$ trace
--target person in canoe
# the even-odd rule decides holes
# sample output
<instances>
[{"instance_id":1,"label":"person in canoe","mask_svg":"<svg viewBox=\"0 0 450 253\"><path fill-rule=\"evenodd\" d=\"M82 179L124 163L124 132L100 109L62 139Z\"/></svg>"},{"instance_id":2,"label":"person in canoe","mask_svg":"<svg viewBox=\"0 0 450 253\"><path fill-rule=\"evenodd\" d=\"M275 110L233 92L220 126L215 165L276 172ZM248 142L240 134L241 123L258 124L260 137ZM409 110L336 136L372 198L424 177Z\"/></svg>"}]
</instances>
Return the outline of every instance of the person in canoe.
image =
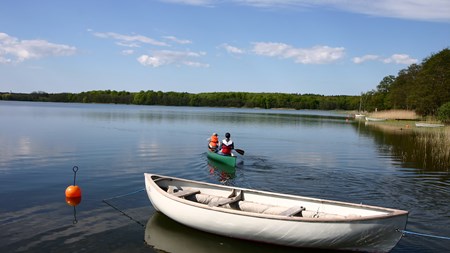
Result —
<instances>
[{"instance_id":1,"label":"person in canoe","mask_svg":"<svg viewBox=\"0 0 450 253\"><path fill-rule=\"evenodd\" d=\"M208 146L209 150L213 151L211 152L216 152L218 151L219 143L218 135L217 133L213 133L211 137L208 139L209 143Z\"/></svg>"},{"instance_id":2,"label":"person in canoe","mask_svg":"<svg viewBox=\"0 0 450 253\"><path fill-rule=\"evenodd\" d=\"M234 144L230 137L231 137L230 133L227 132L225 135L225 139L223 139L220 145L220 150L221 154L229 156L231 156L231 152L234 148Z\"/></svg>"}]
</instances>

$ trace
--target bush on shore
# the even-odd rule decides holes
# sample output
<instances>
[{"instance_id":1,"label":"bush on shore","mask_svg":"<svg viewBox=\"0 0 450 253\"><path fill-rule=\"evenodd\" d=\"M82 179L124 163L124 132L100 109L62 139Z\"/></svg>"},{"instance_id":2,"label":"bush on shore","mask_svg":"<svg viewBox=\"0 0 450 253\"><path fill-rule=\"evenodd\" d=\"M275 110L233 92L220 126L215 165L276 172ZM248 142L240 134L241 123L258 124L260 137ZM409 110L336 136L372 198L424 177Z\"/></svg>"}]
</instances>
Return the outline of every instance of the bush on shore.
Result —
<instances>
[{"instance_id":1,"label":"bush on shore","mask_svg":"<svg viewBox=\"0 0 450 253\"><path fill-rule=\"evenodd\" d=\"M439 107L439 108L437 112L437 118L441 121L445 123L450 123L450 102L448 102Z\"/></svg>"}]
</instances>

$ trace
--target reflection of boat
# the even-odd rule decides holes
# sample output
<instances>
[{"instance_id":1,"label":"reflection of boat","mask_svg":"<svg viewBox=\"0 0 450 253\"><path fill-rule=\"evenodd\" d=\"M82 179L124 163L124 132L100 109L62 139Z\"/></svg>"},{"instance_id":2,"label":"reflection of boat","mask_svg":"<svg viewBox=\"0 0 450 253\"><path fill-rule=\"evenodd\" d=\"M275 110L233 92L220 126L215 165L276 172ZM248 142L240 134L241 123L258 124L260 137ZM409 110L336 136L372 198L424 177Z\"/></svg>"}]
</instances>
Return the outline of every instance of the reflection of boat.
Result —
<instances>
[{"instance_id":1,"label":"reflection of boat","mask_svg":"<svg viewBox=\"0 0 450 253\"><path fill-rule=\"evenodd\" d=\"M386 121L386 119L382 118L377 118L369 117L365 117L366 121L372 121L376 122L381 121Z\"/></svg>"},{"instance_id":2,"label":"reflection of boat","mask_svg":"<svg viewBox=\"0 0 450 253\"><path fill-rule=\"evenodd\" d=\"M207 157L211 159L219 162L229 166L234 167L236 166L236 161L237 157L233 155L230 156L222 155L218 153L213 152L209 150L207 150Z\"/></svg>"},{"instance_id":3,"label":"reflection of boat","mask_svg":"<svg viewBox=\"0 0 450 253\"><path fill-rule=\"evenodd\" d=\"M258 253L269 253L278 252L283 253L298 252L296 248L284 247L270 245L224 237L194 229L183 225L171 219L163 214L155 212L148 221L145 228L145 234L144 238L146 243L158 250L174 253L233 253L242 253L255 252L255 248ZM307 251L310 252L318 252L316 251Z\"/></svg>"},{"instance_id":4,"label":"reflection of boat","mask_svg":"<svg viewBox=\"0 0 450 253\"><path fill-rule=\"evenodd\" d=\"M182 225L172 220L166 216L160 213L156 213L147 221L145 232L145 242L151 246L158 250L162 250L165 252L177 253L178 252L184 253L189 252L212 252L208 250L217 248L219 249L222 247L216 247L220 244L218 243L211 240L214 236Z\"/></svg>"},{"instance_id":5,"label":"reflection of boat","mask_svg":"<svg viewBox=\"0 0 450 253\"><path fill-rule=\"evenodd\" d=\"M216 161L211 159L208 159L208 166L210 174L213 174L218 176L218 181L223 182L233 178L236 176L236 168Z\"/></svg>"},{"instance_id":6,"label":"reflection of boat","mask_svg":"<svg viewBox=\"0 0 450 253\"><path fill-rule=\"evenodd\" d=\"M155 175L145 173L145 181L147 193L154 208L180 223L201 230L225 236L288 246L348 250L380 252L391 250L402 237L402 233L397 230L405 230L408 211L364 205L267 192L182 179Z\"/></svg>"},{"instance_id":7,"label":"reflection of boat","mask_svg":"<svg viewBox=\"0 0 450 253\"><path fill-rule=\"evenodd\" d=\"M430 128L443 127L446 125L442 124L428 123L419 122L415 122L416 127L425 127Z\"/></svg>"}]
</instances>

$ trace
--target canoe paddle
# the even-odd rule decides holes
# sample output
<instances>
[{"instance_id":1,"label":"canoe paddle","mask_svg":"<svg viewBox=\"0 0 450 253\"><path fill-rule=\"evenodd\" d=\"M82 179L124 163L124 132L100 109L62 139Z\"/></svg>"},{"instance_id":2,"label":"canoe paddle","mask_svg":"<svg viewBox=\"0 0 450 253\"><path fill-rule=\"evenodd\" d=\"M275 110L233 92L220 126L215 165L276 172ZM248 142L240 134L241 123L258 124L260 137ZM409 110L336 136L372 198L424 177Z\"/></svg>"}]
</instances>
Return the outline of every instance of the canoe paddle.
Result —
<instances>
[{"instance_id":1,"label":"canoe paddle","mask_svg":"<svg viewBox=\"0 0 450 253\"><path fill-rule=\"evenodd\" d=\"M241 155L244 155L245 151L241 149L234 149L235 151Z\"/></svg>"}]
</instances>

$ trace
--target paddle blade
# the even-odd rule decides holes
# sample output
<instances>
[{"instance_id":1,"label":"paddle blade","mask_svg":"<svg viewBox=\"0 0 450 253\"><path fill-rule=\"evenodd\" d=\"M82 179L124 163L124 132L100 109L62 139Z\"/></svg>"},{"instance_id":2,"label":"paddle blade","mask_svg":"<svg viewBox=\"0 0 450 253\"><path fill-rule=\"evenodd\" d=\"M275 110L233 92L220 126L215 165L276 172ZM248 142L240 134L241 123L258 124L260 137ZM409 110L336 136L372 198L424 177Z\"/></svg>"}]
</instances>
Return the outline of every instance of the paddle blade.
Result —
<instances>
[{"instance_id":1,"label":"paddle blade","mask_svg":"<svg viewBox=\"0 0 450 253\"><path fill-rule=\"evenodd\" d=\"M234 149L236 152L242 155L244 155L245 151L241 149Z\"/></svg>"}]
</instances>

